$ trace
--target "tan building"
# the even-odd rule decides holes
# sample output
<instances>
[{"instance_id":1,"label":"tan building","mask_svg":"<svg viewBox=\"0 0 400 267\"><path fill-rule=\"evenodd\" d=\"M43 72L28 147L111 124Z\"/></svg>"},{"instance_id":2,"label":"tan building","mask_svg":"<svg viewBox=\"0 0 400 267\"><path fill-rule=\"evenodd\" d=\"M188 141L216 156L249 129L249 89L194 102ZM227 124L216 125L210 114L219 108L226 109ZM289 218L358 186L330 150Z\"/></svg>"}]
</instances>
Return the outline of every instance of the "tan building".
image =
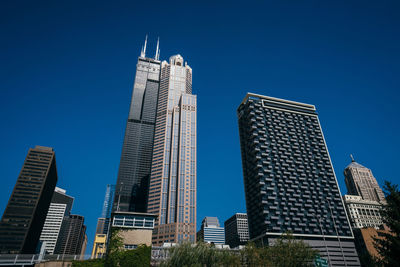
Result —
<instances>
[{"instance_id":1,"label":"tan building","mask_svg":"<svg viewBox=\"0 0 400 267\"><path fill-rule=\"evenodd\" d=\"M92 259L101 258L105 255L106 251L106 249L107 235L103 234L97 234L96 233L91 256Z\"/></svg>"},{"instance_id":2,"label":"tan building","mask_svg":"<svg viewBox=\"0 0 400 267\"><path fill-rule=\"evenodd\" d=\"M120 230L119 233L123 240L124 249L134 249L140 245L144 245L151 246L152 242L152 234L154 227L155 223L156 215L147 213L131 212L114 212L112 215L112 222L111 226L114 230L116 228Z\"/></svg>"},{"instance_id":3,"label":"tan building","mask_svg":"<svg viewBox=\"0 0 400 267\"><path fill-rule=\"evenodd\" d=\"M160 84L154 140L154 144L147 212L158 215L153 235L153 245L159 246L166 242L178 243L184 240L195 242L196 237L196 135L197 120L196 116L197 104L196 95L192 95L192 70L180 55L170 56L169 63L164 60L161 64Z\"/></svg>"},{"instance_id":4,"label":"tan building","mask_svg":"<svg viewBox=\"0 0 400 267\"><path fill-rule=\"evenodd\" d=\"M361 196L363 200L367 200L379 202L385 202L384 194L377 181L373 175L371 170L367 168L356 162L352 156L352 162L346 167L344 171L345 181L348 192L348 194L353 195L357 195Z\"/></svg>"}]
</instances>

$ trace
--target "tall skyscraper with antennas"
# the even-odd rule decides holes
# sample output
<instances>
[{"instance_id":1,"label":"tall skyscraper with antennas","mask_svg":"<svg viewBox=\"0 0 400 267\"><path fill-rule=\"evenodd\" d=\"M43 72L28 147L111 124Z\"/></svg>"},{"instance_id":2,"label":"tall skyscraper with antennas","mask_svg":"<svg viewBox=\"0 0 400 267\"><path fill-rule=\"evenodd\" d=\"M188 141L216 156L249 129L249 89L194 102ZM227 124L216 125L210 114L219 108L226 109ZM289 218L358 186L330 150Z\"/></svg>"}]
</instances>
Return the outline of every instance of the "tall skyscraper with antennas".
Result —
<instances>
[{"instance_id":1,"label":"tall skyscraper with antennas","mask_svg":"<svg viewBox=\"0 0 400 267\"><path fill-rule=\"evenodd\" d=\"M129 113L127 121L121 156L117 182L115 188L115 194L113 206L113 211L136 212L146 212L149 179L150 175L153 150L153 143L159 90L160 74L159 47L158 42L155 57L153 58L146 57L147 39L146 35L146 41L142 48L140 57L138 58L132 96Z\"/></svg>"},{"instance_id":2,"label":"tall skyscraper with antennas","mask_svg":"<svg viewBox=\"0 0 400 267\"><path fill-rule=\"evenodd\" d=\"M158 41L154 58L146 58L147 36L138 61L130 109L127 123L113 206L113 211L121 216L137 216L137 212L142 214L146 212L153 216L157 215L152 242L156 245L161 245L165 242L179 242L185 240L195 242L196 238L196 122L197 103L196 96L192 94L192 70L180 54L174 55L167 61L159 62L160 50Z\"/></svg>"}]
</instances>

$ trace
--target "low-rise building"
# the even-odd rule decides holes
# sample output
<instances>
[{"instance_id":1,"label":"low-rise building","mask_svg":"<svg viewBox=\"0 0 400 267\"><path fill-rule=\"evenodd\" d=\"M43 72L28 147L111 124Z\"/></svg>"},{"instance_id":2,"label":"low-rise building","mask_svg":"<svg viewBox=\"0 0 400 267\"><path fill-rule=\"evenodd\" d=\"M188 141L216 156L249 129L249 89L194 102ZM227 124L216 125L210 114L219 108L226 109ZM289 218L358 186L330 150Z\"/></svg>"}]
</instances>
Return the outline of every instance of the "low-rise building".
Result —
<instances>
[{"instance_id":1,"label":"low-rise building","mask_svg":"<svg viewBox=\"0 0 400 267\"><path fill-rule=\"evenodd\" d=\"M133 249L140 245L152 246L152 233L154 228L155 222L157 215L152 214L148 213L130 212L118 212L120 211L112 213L112 223L111 225L113 229L120 229L119 234L122 238L124 249Z\"/></svg>"}]
</instances>

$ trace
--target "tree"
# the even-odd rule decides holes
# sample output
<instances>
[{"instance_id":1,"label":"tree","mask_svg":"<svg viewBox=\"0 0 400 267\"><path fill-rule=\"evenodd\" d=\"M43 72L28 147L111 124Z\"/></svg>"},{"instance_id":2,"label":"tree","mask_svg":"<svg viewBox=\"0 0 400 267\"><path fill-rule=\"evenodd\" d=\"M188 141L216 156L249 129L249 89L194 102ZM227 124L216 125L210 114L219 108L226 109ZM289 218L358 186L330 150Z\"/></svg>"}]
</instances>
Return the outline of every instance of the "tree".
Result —
<instances>
[{"instance_id":1,"label":"tree","mask_svg":"<svg viewBox=\"0 0 400 267\"><path fill-rule=\"evenodd\" d=\"M106 267L110 267L119 266L120 257L123 250L123 240L121 236L119 234L121 230L117 228L113 228L110 232L110 239L109 239L107 251L105 261L105 265Z\"/></svg>"},{"instance_id":2,"label":"tree","mask_svg":"<svg viewBox=\"0 0 400 267\"><path fill-rule=\"evenodd\" d=\"M120 251L121 254L119 258L119 266L123 267L140 266L150 266L151 258L151 246L141 245L134 249L121 252Z\"/></svg>"},{"instance_id":3,"label":"tree","mask_svg":"<svg viewBox=\"0 0 400 267\"><path fill-rule=\"evenodd\" d=\"M194 245L188 242L186 242L170 249L168 259L161 263L159 267L217 267L230 266L234 267L236 266L240 266L240 256L229 251L221 249L218 249L202 242L200 242Z\"/></svg>"},{"instance_id":4,"label":"tree","mask_svg":"<svg viewBox=\"0 0 400 267\"><path fill-rule=\"evenodd\" d=\"M390 233L380 233L383 238L379 239L374 239L374 245L381 257L381 258L377 260L377 263L385 266L397 266L400 262L400 193L398 187L398 185L394 185L387 181L385 181L384 189L386 197L386 203L383 207L381 213L383 221L390 229Z\"/></svg>"},{"instance_id":5,"label":"tree","mask_svg":"<svg viewBox=\"0 0 400 267\"><path fill-rule=\"evenodd\" d=\"M291 233L286 233L276 240L276 242L266 250L266 256L274 267L294 267L309 266L313 266L313 261L319 252L313 249L301 240L296 240Z\"/></svg>"}]
</instances>

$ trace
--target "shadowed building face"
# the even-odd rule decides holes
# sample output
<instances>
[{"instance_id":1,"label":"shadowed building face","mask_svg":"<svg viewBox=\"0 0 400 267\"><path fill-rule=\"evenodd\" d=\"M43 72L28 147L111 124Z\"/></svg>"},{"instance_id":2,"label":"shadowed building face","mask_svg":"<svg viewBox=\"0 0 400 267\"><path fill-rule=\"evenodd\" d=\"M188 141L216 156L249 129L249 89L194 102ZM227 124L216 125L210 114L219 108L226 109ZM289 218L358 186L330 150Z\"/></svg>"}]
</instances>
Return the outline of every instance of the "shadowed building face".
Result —
<instances>
[{"instance_id":1,"label":"shadowed building face","mask_svg":"<svg viewBox=\"0 0 400 267\"><path fill-rule=\"evenodd\" d=\"M34 254L35 252L50 204L57 181L57 172L56 167L55 154L52 148L37 146L29 151L11 196L0 223L0 253L5 254L9 253L22 254Z\"/></svg>"}]
</instances>

